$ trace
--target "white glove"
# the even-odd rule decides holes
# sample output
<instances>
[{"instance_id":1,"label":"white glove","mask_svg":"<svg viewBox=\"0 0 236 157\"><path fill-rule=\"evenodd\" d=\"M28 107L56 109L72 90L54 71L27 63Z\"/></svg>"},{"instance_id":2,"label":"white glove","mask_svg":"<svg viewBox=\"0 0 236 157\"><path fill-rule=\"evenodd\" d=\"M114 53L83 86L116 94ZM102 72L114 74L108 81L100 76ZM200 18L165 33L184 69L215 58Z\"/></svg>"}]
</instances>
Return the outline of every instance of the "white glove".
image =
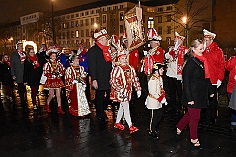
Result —
<instances>
[{"instance_id":1,"label":"white glove","mask_svg":"<svg viewBox=\"0 0 236 157\"><path fill-rule=\"evenodd\" d=\"M234 77L234 78L236 82L236 74Z\"/></svg>"},{"instance_id":2,"label":"white glove","mask_svg":"<svg viewBox=\"0 0 236 157\"><path fill-rule=\"evenodd\" d=\"M73 80L72 84L75 84L79 82L77 80Z\"/></svg>"},{"instance_id":3,"label":"white glove","mask_svg":"<svg viewBox=\"0 0 236 157\"><path fill-rule=\"evenodd\" d=\"M217 88L219 88L220 87L222 82L219 80L217 80Z\"/></svg>"},{"instance_id":4,"label":"white glove","mask_svg":"<svg viewBox=\"0 0 236 157\"><path fill-rule=\"evenodd\" d=\"M62 74L59 74L59 77L62 77Z\"/></svg>"},{"instance_id":5,"label":"white glove","mask_svg":"<svg viewBox=\"0 0 236 157\"><path fill-rule=\"evenodd\" d=\"M147 51L143 51L144 56L148 55L147 54Z\"/></svg>"},{"instance_id":6,"label":"white glove","mask_svg":"<svg viewBox=\"0 0 236 157\"><path fill-rule=\"evenodd\" d=\"M137 98L140 98L141 94L141 91L137 91Z\"/></svg>"},{"instance_id":7,"label":"white glove","mask_svg":"<svg viewBox=\"0 0 236 157\"><path fill-rule=\"evenodd\" d=\"M56 75L52 75L52 78L56 78Z\"/></svg>"},{"instance_id":8,"label":"white glove","mask_svg":"<svg viewBox=\"0 0 236 157\"><path fill-rule=\"evenodd\" d=\"M167 103L166 98L163 98L161 102L161 104L163 104L167 105Z\"/></svg>"}]
</instances>

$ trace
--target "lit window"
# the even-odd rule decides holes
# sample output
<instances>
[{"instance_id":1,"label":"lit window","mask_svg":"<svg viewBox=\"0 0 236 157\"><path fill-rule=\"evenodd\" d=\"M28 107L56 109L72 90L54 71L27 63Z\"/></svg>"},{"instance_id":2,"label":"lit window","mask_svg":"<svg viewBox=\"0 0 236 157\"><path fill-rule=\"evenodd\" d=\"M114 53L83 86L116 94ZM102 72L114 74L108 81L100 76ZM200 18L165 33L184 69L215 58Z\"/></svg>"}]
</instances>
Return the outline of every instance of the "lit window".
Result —
<instances>
[{"instance_id":1,"label":"lit window","mask_svg":"<svg viewBox=\"0 0 236 157\"><path fill-rule=\"evenodd\" d=\"M124 12L120 12L120 21L123 21L124 19Z\"/></svg>"},{"instance_id":2,"label":"lit window","mask_svg":"<svg viewBox=\"0 0 236 157\"><path fill-rule=\"evenodd\" d=\"M75 35L77 39L79 36L79 32L80 31L76 30L76 34Z\"/></svg>"},{"instance_id":3,"label":"lit window","mask_svg":"<svg viewBox=\"0 0 236 157\"><path fill-rule=\"evenodd\" d=\"M148 28L154 28L154 22L153 17L149 17L148 24Z\"/></svg>"}]
</instances>

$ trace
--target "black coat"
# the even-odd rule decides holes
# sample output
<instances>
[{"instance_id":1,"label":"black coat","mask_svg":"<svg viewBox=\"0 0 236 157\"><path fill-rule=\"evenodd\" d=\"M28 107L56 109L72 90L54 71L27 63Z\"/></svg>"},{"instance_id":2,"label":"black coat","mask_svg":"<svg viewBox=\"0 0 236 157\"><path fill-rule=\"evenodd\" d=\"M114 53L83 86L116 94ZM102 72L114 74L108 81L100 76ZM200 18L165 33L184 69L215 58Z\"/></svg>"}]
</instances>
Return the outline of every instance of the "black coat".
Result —
<instances>
[{"instance_id":1,"label":"black coat","mask_svg":"<svg viewBox=\"0 0 236 157\"><path fill-rule=\"evenodd\" d=\"M32 60L26 59L24 63L24 83L26 83L27 82L29 86L38 86L40 84L41 74L40 67L34 68L34 66L31 61Z\"/></svg>"},{"instance_id":2,"label":"black coat","mask_svg":"<svg viewBox=\"0 0 236 157\"><path fill-rule=\"evenodd\" d=\"M47 64L47 60L45 60L50 58L46 55L46 51L41 51L43 52L39 52L35 55L37 55L38 61L40 65L40 69L41 75L43 72L43 67L46 62Z\"/></svg>"},{"instance_id":3,"label":"black coat","mask_svg":"<svg viewBox=\"0 0 236 157\"><path fill-rule=\"evenodd\" d=\"M105 90L110 89L110 82L109 84L110 78L110 73L112 69L112 62L106 62L104 57L103 54L102 50L99 46L95 44L94 46L89 49L87 53L88 55L88 67L92 80L97 80L98 84L98 90Z\"/></svg>"},{"instance_id":4,"label":"black coat","mask_svg":"<svg viewBox=\"0 0 236 157\"><path fill-rule=\"evenodd\" d=\"M13 81L11 73L11 68L7 63L3 62L0 66L1 66L1 77L0 79L3 85L9 85L13 86Z\"/></svg>"},{"instance_id":5,"label":"black coat","mask_svg":"<svg viewBox=\"0 0 236 157\"><path fill-rule=\"evenodd\" d=\"M212 86L208 77L206 80L205 76L204 65L199 59L195 58L191 57L192 58L189 58L185 66L184 66L182 75L183 77L183 88L182 101L181 101L183 105L193 108L206 108L209 94L213 94ZM194 105L190 105L187 103L191 101L194 101Z\"/></svg>"}]
</instances>

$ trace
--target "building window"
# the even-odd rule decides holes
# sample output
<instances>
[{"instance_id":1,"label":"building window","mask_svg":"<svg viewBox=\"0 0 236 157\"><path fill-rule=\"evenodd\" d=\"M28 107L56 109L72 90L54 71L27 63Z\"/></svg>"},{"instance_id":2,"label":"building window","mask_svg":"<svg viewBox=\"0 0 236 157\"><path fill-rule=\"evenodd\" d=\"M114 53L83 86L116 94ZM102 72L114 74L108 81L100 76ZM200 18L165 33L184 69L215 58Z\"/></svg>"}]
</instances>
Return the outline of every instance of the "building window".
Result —
<instances>
[{"instance_id":1,"label":"building window","mask_svg":"<svg viewBox=\"0 0 236 157\"><path fill-rule=\"evenodd\" d=\"M67 19L71 18L69 17L71 16L67 15Z\"/></svg>"},{"instance_id":2,"label":"building window","mask_svg":"<svg viewBox=\"0 0 236 157\"><path fill-rule=\"evenodd\" d=\"M120 15L120 21L123 21L124 19L124 12L122 12L124 11L120 12L119 17Z\"/></svg>"},{"instance_id":3,"label":"building window","mask_svg":"<svg viewBox=\"0 0 236 157\"><path fill-rule=\"evenodd\" d=\"M85 26L88 26L89 24L89 19L85 19Z\"/></svg>"},{"instance_id":4,"label":"building window","mask_svg":"<svg viewBox=\"0 0 236 157\"><path fill-rule=\"evenodd\" d=\"M107 16L106 15L102 15L102 23L106 23Z\"/></svg>"},{"instance_id":5,"label":"building window","mask_svg":"<svg viewBox=\"0 0 236 157\"><path fill-rule=\"evenodd\" d=\"M87 10L85 13L85 16L89 15L89 12Z\"/></svg>"},{"instance_id":6,"label":"building window","mask_svg":"<svg viewBox=\"0 0 236 157\"><path fill-rule=\"evenodd\" d=\"M77 19L76 23L76 27L79 27L79 21Z\"/></svg>"},{"instance_id":7,"label":"building window","mask_svg":"<svg viewBox=\"0 0 236 157\"><path fill-rule=\"evenodd\" d=\"M171 26L167 26L167 34L171 34Z\"/></svg>"},{"instance_id":8,"label":"building window","mask_svg":"<svg viewBox=\"0 0 236 157\"><path fill-rule=\"evenodd\" d=\"M158 23L162 23L162 16L158 16Z\"/></svg>"},{"instance_id":9,"label":"building window","mask_svg":"<svg viewBox=\"0 0 236 157\"><path fill-rule=\"evenodd\" d=\"M113 10L117 10L118 8L118 6L114 6L113 9Z\"/></svg>"},{"instance_id":10,"label":"building window","mask_svg":"<svg viewBox=\"0 0 236 157\"><path fill-rule=\"evenodd\" d=\"M166 10L169 11L167 10L172 10L172 6L167 6Z\"/></svg>"},{"instance_id":11,"label":"building window","mask_svg":"<svg viewBox=\"0 0 236 157\"><path fill-rule=\"evenodd\" d=\"M70 32L68 30L67 35L67 39L71 38L70 37Z\"/></svg>"},{"instance_id":12,"label":"building window","mask_svg":"<svg viewBox=\"0 0 236 157\"><path fill-rule=\"evenodd\" d=\"M171 15L167 15L167 22L171 22Z\"/></svg>"},{"instance_id":13,"label":"building window","mask_svg":"<svg viewBox=\"0 0 236 157\"><path fill-rule=\"evenodd\" d=\"M83 15L84 17L84 12L80 13L81 18Z\"/></svg>"},{"instance_id":14,"label":"building window","mask_svg":"<svg viewBox=\"0 0 236 157\"><path fill-rule=\"evenodd\" d=\"M65 23L61 24L64 26L61 26L65 29L66 28L66 24Z\"/></svg>"},{"instance_id":15,"label":"building window","mask_svg":"<svg viewBox=\"0 0 236 157\"><path fill-rule=\"evenodd\" d=\"M99 23L100 21L100 17L96 17L96 23Z\"/></svg>"},{"instance_id":16,"label":"building window","mask_svg":"<svg viewBox=\"0 0 236 157\"><path fill-rule=\"evenodd\" d=\"M123 5L120 5L120 9L123 9Z\"/></svg>"},{"instance_id":17,"label":"building window","mask_svg":"<svg viewBox=\"0 0 236 157\"><path fill-rule=\"evenodd\" d=\"M147 12L154 12L154 8L147 8Z\"/></svg>"},{"instance_id":18,"label":"building window","mask_svg":"<svg viewBox=\"0 0 236 157\"><path fill-rule=\"evenodd\" d=\"M71 24L71 28L74 28L74 22L72 20Z\"/></svg>"},{"instance_id":19,"label":"building window","mask_svg":"<svg viewBox=\"0 0 236 157\"><path fill-rule=\"evenodd\" d=\"M106 10L106 8L102 8L102 11L105 12Z\"/></svg>"},{"instance_id":20,"label":"building window","mask_svg":"<svg viewBox=\"0 0 236 157\"><path fill-rule=\"evenodd\" d=\"M86 29L86 37L89 37L90 36L89 31L89 29Z\"/></svg>"},{"instance_id":21,"label":"building window","mask_svg":"<svg viewBox=\"0 0 236 157\"><path fill-rule=\"evenodd\" d=\"M74 14L73 15L72 13L71 18L74 18Z\"/></svg>"},{"instance_id":22,"label":"building window","mask_svg":"<svg viewBox=\"0 0 236 157\"><path fill-rule=\"evenodd\" d=\"M81 30L81 37L84 37L84 30Z\"/></svg>"},{"instance_id":23,"label":"building window","mask_svg":"<svg viewBox=\"0 0 236 157\"><path fill-rule=\"evenodd\" d=\"M79 14L76 14L76 17L79 17Z\"/></svg>"},{"instance_id":24,"label":"building window","mask_svg":"<svg viewBox=\"0 0 236 157\"><path fill-rule=\"evenodd\" d=\"M90 45L89 40L89 39L86 39L86 46L89 47L89 43Z\"/></svg>"},{"instance_id":25,"label":"building window","mask_svg":"<svg viewBox=\"0 0 236 157\"><path fill-rule=\"evenodd\" d=\"M69 28L70 24L68 21L66 24L66 28Z\"/></svg>"},{"instance_id":26,"label":"building window","mask_svg":"<svg viewBox=\"0 0 236 157\"><path fill-rule=\"evenodd\" d=\"M163 7L159 8L158 7L158 12L163 12Z\"/></svg>"},{"instance_id":27,"label":"building window","mask_svg":"<svg viewBox=\"0 0 236 157\"><path fill-rule=\"evenodd\" d=\"M79 38L79 31L77 29L75 33L76 38Z\"/></svg>"},{"instance_id":28,"label":"building window","mask_svg":"<svg viewBox=\"0 0 236 157\"><path fill-rule=\"evenodd\" d=\"M120 33L124 33L124 26L122 25L120 25Z\"/></svg>"},{"instance_id":29,"label":"building window","mask_svg":"<svg viewBox=\"0 0 236 157\"><path fill-rule=\"evenodd\" d=\"M166 39L167 45L171 45L171 37L166 37Z\"/></svg>"},{"instance_id":30,"label":"building window","mask_svg":"<svg viewBox=\"0 0 236 157\"><path fill-rule=\"evenodd\" d=\"M108 7L107 10L110 11L111 9L111 7Z\"/></svg>"},{"instance_id":31,"label":"building window","mask_svg":"<svg viewBox=\"0 0 236 157\"><path fill-rule=\"evenodd\" d=\"M98 9L97 8L96 13L99 13L100 11L100 9Z\"/></svg>"},{"instance_id":32,"label":"building window","mask_svg":"<svg viewBox=\"0 0 236 157\"><path fill-rule=\"evenodd\" d=\"M71 38L74 38L74 31L71 31Z\"/></svg>"},{"instance_id":33,"label":"building window","mask_svg":"<svg viewBox=\"0 0 236 157\"><path fill-rule=\"evenodd\" d=\"M158 34L161 35L162 33L162 27L160 27L162 26L158 27Z\"/></svg>"},{"instance_id":34,"label":"building window","mask_svg":"<svg viewBox=\"0 0 236 157\"><path fill-rule=\"evenodd\" d=\"M91 25L95 24L94 23L94 18L91 18Z\"/></svg>"},{"instance_id":35,"label":"building window","mask_svg":"<svg viewBox=\"0 0 236 157\"><path fill-rule=\"evenodd\" d=\"M83 20L84 19L80 20L80 26L83 27L84 23L83 25Z\"/></svg>"},{"instance_id":36,"label":"building window","mask_svg":"<svg viewBox=\"0 0 236 157\"><path fill-rule=\"evenodd\" d=\"M65 39L65 32L62 33L62 38Z\"/></svg>"},{"instance_id":37,"label":"building window","mask_svg":"<svg viewBox=\"0 0 236 157\"><path fill-rule=\"evenodd\" d=\"M154 28L154 22L153 17L149 17L148 22L148 30L150 28Z\"/></svg>"},{"instance_id":38,"label":"building window","mask_svg":"<svg viewBox=\"0 0 236 157\"><path fill-rule=\"evenodd\" d=\"M90 13L90 14L94 14L94 13L93 9Z\"/></svg>"}]
</instances>

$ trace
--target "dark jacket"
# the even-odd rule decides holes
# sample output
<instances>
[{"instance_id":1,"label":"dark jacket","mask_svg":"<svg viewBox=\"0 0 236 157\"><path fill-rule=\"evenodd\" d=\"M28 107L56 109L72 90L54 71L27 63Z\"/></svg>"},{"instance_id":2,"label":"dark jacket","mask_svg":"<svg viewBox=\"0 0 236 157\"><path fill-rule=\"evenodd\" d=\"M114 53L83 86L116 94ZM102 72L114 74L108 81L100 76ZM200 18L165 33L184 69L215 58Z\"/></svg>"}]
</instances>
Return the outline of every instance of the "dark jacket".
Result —
<instances>
[{"instance_id":1,"label":"dark jacket","mask_svg":"<svg viewBox=\"0 0 236 157\"><path fill-rule=\"evenodd\" d=\"M46 51L41 51L43 52L39 52L35 55L37 55L38 61L40 65L40 69L41 75L43 72L43 67L46 62L47 64L47 60L45 59L49 59L47 55L46 56Z\"/></svg>"},{"instance_id":2,"label":"dark jacket","mask_svg":"<svg viewBox=\"0 0 236 157\"><path fill-rule=\"evenodd\" d=\"M87 53L88 55L88 67L92 80L97 80L98 84L98 90L105 90L110 89L110 82L109 84L110 78L110 73L112 69L112 62L106 62L104 58L103 53L101 48L95 44L94 46L89 49Z\"/></svg>"},{"instance_id":3,"label":"dark jacket","mask_svg":"<svg viewBox=\"0 0 236 157\"><path fill-rule=\"evenodd\" d=\"M213 94L212 86L208 77L206 80L205 76L204 65L199 59L192 57L188 59L186 65L184 66L182 75L183 77L183 88L182 101L181 101L183 105L193 108L206 108L209 94ZM187 103L191 101L194 101L194 105L190 105ZM195 62L194 60L195 58Z\"/></svg>"},{"instance_id":4,"label":"dark jacket","mask_svg":"<svg viewBox=\"0 0 236 157\"><path fill-rule=\"evenodd\" d=\"M11 66L11 74L12 76L16 76L16 80L14 80L18 83L23 83L24 68L24 64L21 64L20 58L20 54L19 56L18 52L13 52L11 55L11 60L10 58Z\"/></svg>"},{"instance_id":5,"label":"dark jacket","mask_svg":"<svg viewBox=\"0 0 236 157\"><path fill-rule=\"evenodd\" d=\"M3 85L9 85L13 86L13 80L11 74L11 68L8 64L3 62L0 66L1 66L1 78L0 79Z\"/></svg>"},{"instance_id":6,"label":"dark jacket","mask_svg":"<svg viewBox=\"0 0 236 157\"><path fill-rule=\"evenodd\" d=\"M34 68L34 66L31 61L30 59L26 59L24 63L24 83L26 83L27 82L29 86L38 86L40 83L41 74L40 67Z\"/></svg>"}]
</instances>

